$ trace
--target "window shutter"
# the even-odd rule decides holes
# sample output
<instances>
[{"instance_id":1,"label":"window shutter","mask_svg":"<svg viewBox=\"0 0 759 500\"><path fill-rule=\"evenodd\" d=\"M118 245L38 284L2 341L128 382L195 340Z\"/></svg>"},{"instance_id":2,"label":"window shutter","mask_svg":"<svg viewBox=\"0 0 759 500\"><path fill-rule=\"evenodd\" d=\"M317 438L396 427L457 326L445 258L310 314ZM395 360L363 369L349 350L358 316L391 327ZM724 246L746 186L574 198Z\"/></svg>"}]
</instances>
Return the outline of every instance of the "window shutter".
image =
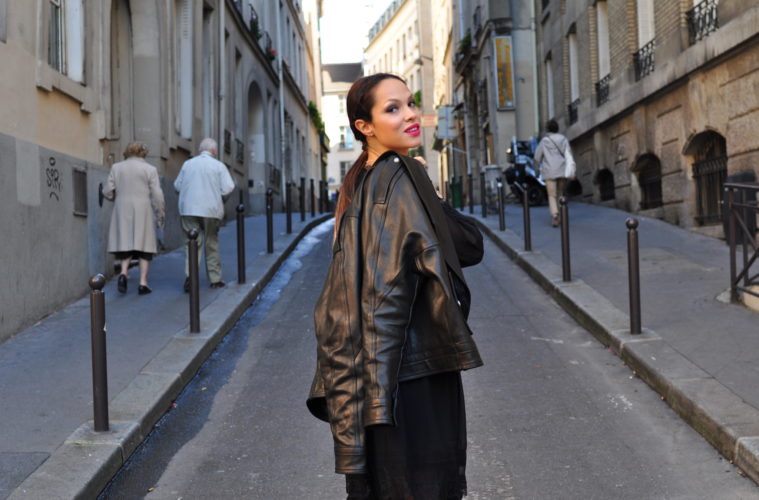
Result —
<instances>
[{"instance_id":1,"label":"window shutter","mask_svg":"<svg viewBox=\"0 0 759 500\"><path fill-rule=\"evenodd\" d=\"M65 51L66 73L68 77L77 82L84 82L84 57L85 49L84 40L85 36L84 23L84 12L82 0L66 0L64 7L65 21Z\"/></svg>"}]
</instances>

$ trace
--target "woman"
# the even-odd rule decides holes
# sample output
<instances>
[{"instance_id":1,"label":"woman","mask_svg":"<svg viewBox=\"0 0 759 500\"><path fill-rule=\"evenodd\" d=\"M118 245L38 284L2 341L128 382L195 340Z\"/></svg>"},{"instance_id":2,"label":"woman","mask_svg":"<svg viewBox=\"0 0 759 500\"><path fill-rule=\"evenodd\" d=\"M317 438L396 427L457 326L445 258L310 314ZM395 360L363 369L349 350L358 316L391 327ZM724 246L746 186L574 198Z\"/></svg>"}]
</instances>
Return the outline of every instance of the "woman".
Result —
<instances>
[{"instance_id":1,"label":"woman","mask_svg":"<svg viewBox=\"0 0 759 500\"><path fill-rule=\"evenodd\" d=\"M159 183L157 169L144 160L148 153L147 145L137 142L131 142L124 152L125 161L113 164L104 191L105 198L115 202L110 225L108 251L121 261L121 269L117 283L119 292L123 294L127 292L127 272L132 258L139 258L139 277L138 295L144 295L153 292L148 284L149 263L157 250L157 242L153 211L159 227L163 227L164 219L164 198Z\"/></svg>"},{"instance_id":2,"label":"woman","mask_svg":"<svg viewBox=\"0 0 759 500\"><path fill-rule=\"evenodd\" d=\"M331 424L337 473L345 474L348 499L459 499L465 494L466 424L460 372L483 364L466 323L470 298L457 253L457 242L463 255L474 255L470 264L481 260L481 238L475 227L457 222L457 216L447 217L422 164L404 155L421 144L420 114L405 81L391 74L375 74L355 81L347 96L348 118L355 137L363 143L363 152L345 177L337 208L332 263L315 311L317 346L317 369L308 402L311 413ZM479 243L479 254L470 250ZM455 242L450 227L458 234Z\"/></svg>"},{"instance_id":3,"label":"woman","mask_svg":"<svg viewBox=\"0 0 759 500\"><path fill-rule=\"evenodd\" d=\"M563 195L567 179L574 179L575 173L575 163L573 158L569 141L565 136L559 133L558 123L554 120L549 120L546 125L547 133L540 142L534 154L535 163L540 166L540 173L546 184L552 227L558 227L559 221L558 198Z\"/></svg>"}]
</instances>

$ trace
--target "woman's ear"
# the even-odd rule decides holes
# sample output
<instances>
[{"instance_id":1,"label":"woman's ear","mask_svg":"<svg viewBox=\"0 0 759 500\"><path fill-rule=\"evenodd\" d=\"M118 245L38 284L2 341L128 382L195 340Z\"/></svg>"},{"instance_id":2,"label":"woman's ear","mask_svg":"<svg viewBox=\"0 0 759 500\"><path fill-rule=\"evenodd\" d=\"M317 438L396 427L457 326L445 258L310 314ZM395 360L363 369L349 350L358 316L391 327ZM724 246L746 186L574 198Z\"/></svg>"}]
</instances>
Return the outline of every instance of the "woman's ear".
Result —
<instances>
[{"instance_id":1,"label":"woman's ear","mask_svg":"<svg viewBox=\"0 0 759 500\"><path fill-rule=\"evenodd\" d=\"M373 126L372 124L366 121L361 119L357 119L354 123L355 128L365 136L370 137L374 135Z\"/></svg>"}]
</instances>

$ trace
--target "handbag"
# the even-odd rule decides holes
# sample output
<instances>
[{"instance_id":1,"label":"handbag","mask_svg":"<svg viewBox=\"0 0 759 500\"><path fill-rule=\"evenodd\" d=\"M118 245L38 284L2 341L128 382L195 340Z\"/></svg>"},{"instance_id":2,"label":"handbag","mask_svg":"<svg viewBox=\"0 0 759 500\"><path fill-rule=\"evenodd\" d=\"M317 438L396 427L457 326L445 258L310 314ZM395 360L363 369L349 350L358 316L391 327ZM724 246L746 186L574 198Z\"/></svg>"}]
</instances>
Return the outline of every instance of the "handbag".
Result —
<instances>
[{"instance_id":1,"label":"handbag","mask_svg":"<svg viewBox=\"0 0 759 500\"><path fill-rule=\"evenodd\" d=\"M576 164L571 151L568 147L567 150L563 151L562 155L564 159L565 173L564 177L569 178L574 178L576 174ZM557 150L561 151L561 148L551 139L549 135L545 136L553 143Z\"/></svg>"}]
</instances>

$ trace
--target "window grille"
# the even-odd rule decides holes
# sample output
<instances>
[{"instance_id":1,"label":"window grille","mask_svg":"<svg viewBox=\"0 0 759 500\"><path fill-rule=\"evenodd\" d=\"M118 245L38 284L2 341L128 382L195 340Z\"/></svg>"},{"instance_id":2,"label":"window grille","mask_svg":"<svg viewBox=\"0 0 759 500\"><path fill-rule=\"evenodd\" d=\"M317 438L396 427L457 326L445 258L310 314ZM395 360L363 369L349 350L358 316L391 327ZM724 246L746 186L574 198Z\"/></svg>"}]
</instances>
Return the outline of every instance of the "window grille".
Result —
<instances>
[{"instance_id":1,"label":"window grille","mask_svg":"<svg viewBox=\"0 0 759 500\"><path fill-rule=\"evenodd\" d=\"M72 171L73 179L72 177L74 212L75 215L84 216L88 216L87 183L87 175L86 170L75 169Z\"/></svg>"},{"instance_id":2,"label":"window grille","mask_svg":"<svg viewBox=\"0 0 759 500\"><path fill-rule=\"evenodd\" d=\"M703 39L719 28L718 15L718 0L703 0L687 13L689 36L691 45Z\"/></svg>"},{"instance_id":3,"label":"window grille","mask_svg":"<svg viewBox=\"0 0 759 500\"><path fill-rule=\"evenodd\" d=\"M578 109L580 100L579 98L574 101L568 105L568 109L569 123L572 124L578 121Z\"/></svg>"},{"instance_id":4,"label":"window grille","mask_svg":"<svg viewBox=\"0 0 759 500\"><path fill-rule=\"evenodd\" d=\"M605 77L600 80L595 84L596 94L596 100L597 106L600 106L607 102L609 98L610 75L606 75Z\"/></svg>"},{"instance_id":5,"label":"window grille","mask_svg":"<svg viewBox=\"0 0 759 500\"><path fill-rule=\"evenodd\" d=\"M50 18L48 38L48 62L51 67L59 72L63 72L64 68L64 43L63 16L61 0L50 0Z\"/></svg>"},{"instance_id":6,"label":"window grille","mask_svg":"<svg viewBox=\"0 0 759 500\"><path fill-rule=\"evenodd\" d=\"M636 81L640 80L644 77L653 72L655 68L655 40L652 40L645 45L633 55Z\"/></svg>"},{"instance_id":7,"label":"window grille","mask_svg":"<svg viewBox=\"0 0 759 500\"><path fill-rule=\"evenodd\" d=\"M641 209L650 209L662 206L661 164L655 157L639 160L638 179L641 192Z\"/></svg>"}]
</instances>

